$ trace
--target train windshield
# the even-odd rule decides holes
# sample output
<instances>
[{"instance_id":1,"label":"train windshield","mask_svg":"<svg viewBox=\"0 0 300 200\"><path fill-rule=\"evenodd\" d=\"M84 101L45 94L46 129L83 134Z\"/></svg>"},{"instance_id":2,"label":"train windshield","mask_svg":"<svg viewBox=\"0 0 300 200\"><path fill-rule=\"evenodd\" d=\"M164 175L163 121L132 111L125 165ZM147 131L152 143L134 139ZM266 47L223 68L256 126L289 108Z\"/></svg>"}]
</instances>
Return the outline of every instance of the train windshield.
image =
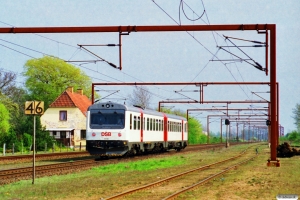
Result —
<instances>
[{"instance_id":1,"label":"train windshield","mask_svg":"<svg viewBox=\"0 0 300 200\"><path fill-rule=\"evenodd\" d=\"M96 109L90 111L90 128L95 129L121 129L125 127L125 110L123 109Z\"/></svg>"}]
</instances>

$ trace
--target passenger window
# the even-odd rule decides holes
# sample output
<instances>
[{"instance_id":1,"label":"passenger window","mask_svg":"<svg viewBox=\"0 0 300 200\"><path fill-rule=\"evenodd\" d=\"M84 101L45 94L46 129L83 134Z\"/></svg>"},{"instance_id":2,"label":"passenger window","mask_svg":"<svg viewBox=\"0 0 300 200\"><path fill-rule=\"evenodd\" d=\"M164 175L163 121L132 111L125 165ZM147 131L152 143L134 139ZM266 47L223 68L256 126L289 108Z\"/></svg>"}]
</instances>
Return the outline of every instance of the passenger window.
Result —
<instances>
[{"instance_id":1,"label":"passenger window","mask_svg":"<svg viewBox=\"0 0 300 200\"><path fill-rule=\"evenodd\" d=\"M156 119L156 131L158 131L158 119Z\"/></svg>"},{"instance_id":2,"label":"passenger window","mask_svg":"<svg viewBox=\"0 0 300 200\"><path fill-rule=\"evenodd\" d=\"M137 129L140 130L140 117L138 117L137 125Z\"/></svg>"},{"instance_id":3,"label":"passenger window","mask_svg":"<svg viewBox=\"0 0 300 200\"><path fill-rule=\"evenodd\" d=\"M150 131L152 131L152 118L150 118Z\"/></svg>"},{"instance_id":4,"label":"passenger window","mask_svg":"<svg viewBox=\"0 0 300 200\"><path fill-rule=\"evenodd\" d=\"M161 120L158 121L159 125L159 131L161 131Z\"/></svg>"},{"instance_id":5,"label":"passenger window","mask_svg":"<svg viewBox=\"0 0 300 200\"><path fill-rule=\"evenodd\" d=\"M147 118L147 131L149 131L149 118Z\"/></svg>"},{"instance_id":6,"label":"passenger window","mask_svg":"<svg viewBox=\"0 0 300 200\"><path fill-rule=\"evenodd\" d=\"M130 131L132 128L132 114L130 114Z\"/></svg>"},{"instance_id":7,"label":"passenger window","mask_svg":"<svg viewBox=\"0 0 300 200\"><path fill-rule=\"evenodd\" d=\"M152 119L152 125L153 129L151 130L155 131L155 119Z\"/></svg>"},{"instance_id":8,"label":"passenger window","mask_svg":"<svg viewBox=\"0 0 300 200\"><path fill-rule=\"evenodd\" d=\"M133 127L134 125L134 130L136 130L137 126L137 119L135 115L134 118L134 122Z\"/></svg>"},{"instance_id":9,"label":"passenger window","mask_svg":"<svg viewBox=\"0 0 300 200\"><path fill-rule=\"evenodd\" d=\"M172 123L172 132L176 131L175 130L175 125L173 121Z\"/></svg>"}]
</instances>

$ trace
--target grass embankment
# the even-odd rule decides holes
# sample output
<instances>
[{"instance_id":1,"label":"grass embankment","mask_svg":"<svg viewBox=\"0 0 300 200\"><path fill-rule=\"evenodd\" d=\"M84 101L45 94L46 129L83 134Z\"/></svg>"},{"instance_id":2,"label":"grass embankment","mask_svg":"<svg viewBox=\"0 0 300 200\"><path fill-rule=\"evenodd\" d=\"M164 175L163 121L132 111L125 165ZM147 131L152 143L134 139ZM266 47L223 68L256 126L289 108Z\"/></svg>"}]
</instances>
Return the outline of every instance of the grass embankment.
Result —
<instances>
[{"instance_id":1,"label":"grass embankment","mask_svg":"<svg viewBox=\"0 0 300 200\"><path fill-rule=\"evenodd\" d=\"M31 180L18 182L0 187L0 199L78 199L97 199L104 198L123 191L161 179L180 172L236 155L249 145L243 145L241 146L234 146L213 151L213 150L187 154L178 154L174 156L168 156L160 155L150 159L132 162L122 162L118 164L102 166L87 171L61 176L56 176L40 178L36 179L35 186L31 184ZM300 195L300 184L299 180L300 174L300 157L286 158L281 160L281 168L265 167L270 154L266 145L260 147L260 154L256 159L224 175L215 179L204 185L199 187L193 191L187 193L187 196L183 196L179 199L275 199L277 194L296 194ZM253 148L249 151L255 152Z\"/></svg>"}]
</instances>

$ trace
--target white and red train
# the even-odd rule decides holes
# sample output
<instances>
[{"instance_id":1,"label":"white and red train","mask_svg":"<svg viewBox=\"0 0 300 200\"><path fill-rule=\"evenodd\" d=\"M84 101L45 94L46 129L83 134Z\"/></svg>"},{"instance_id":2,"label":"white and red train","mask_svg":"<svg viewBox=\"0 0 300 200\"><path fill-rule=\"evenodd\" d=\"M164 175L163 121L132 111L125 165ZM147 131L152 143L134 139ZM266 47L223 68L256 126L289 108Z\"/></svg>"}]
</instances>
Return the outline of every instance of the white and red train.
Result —
<instances>
[{"instance_id":1,"label":"white and red train","mask_svg":"<svg viewBox=\"0 0 300 200\"><path fill-rule=\"evenodd\" d=\"M151 110L144 109L137 107L124 105L110 102L93 104L89 107L87 113L86 144L87 151L92 155L104 156L121 155L127 154L129 155L133 155L146 152L159 152L166 151L171 149L180 150L186 147L188 139L187 120L184 118L179 116L167 114Z\"/></svg>"}]
</instances>

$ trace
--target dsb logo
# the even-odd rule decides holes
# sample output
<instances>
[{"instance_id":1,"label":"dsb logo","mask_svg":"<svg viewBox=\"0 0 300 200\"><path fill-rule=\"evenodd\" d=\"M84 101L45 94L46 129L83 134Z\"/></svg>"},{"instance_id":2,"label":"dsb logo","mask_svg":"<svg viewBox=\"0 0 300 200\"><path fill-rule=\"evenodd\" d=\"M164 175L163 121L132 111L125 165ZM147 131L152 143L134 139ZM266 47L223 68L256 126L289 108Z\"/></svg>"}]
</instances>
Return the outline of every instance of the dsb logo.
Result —
<instances>
[{"instance_id":1,"label":"dsb logo","mask_svg":"<svg viewBox=\"0 0 300 200\"><path fill-rule=\"evenodd\" d=\"M101 136L111 136L111 132L101 132Z\"/></svg>"}]
</instances>

